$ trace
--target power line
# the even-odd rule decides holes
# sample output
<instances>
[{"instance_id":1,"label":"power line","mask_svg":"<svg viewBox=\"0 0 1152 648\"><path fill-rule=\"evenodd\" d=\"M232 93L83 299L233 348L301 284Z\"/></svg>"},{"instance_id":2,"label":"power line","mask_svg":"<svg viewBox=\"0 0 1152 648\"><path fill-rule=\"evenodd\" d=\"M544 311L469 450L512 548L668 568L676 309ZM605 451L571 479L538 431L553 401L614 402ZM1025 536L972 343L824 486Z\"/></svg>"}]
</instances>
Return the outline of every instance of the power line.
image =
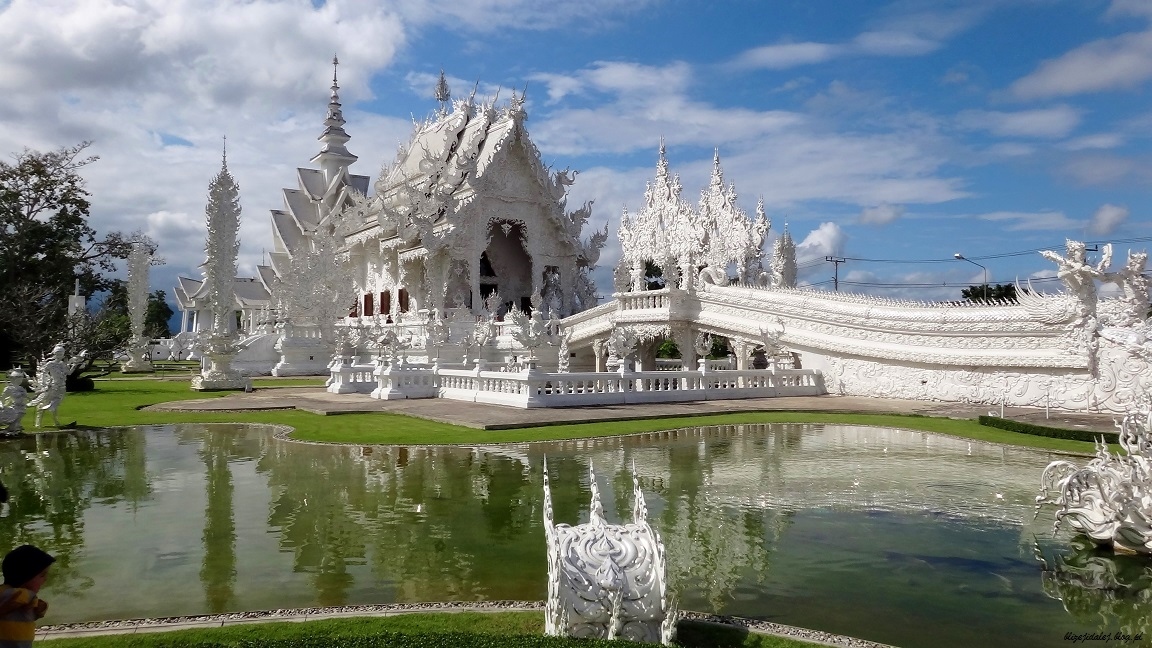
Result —
<instances>
[{"instance_id":1,"label":"power line","mask_svg":"<svg viewBox=\"0 0 1152 648\"><path fill-rule=\"evenodd\" d=\"M875 263L897 263L916 264L951 263L955 261L954 257L927 259L885 259L858 257L840 257L846 260ZM1048 246L1025 250L968 257L974 260L996 259L1030 255L1059 246ZM1127 243L1152 242L1152 237L1134 237L1123 239L1116 239L1109 241L1085 241L1086 245L1102 245L1112 243Z\"/></svg>"}]
</instances>

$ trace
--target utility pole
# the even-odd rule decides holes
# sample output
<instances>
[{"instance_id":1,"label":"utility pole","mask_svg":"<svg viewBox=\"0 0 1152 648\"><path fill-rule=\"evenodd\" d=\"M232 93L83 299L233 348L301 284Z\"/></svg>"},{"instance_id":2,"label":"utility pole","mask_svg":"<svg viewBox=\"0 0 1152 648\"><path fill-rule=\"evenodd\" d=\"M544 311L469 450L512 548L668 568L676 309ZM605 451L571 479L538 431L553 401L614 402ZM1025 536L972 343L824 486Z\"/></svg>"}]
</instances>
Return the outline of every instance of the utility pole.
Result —
<instances>
[{"instance_id":1,"label":"utility pole","mask_svg":"<svg viewBox=\"0 0 1152 648\"><path fill-rule=\"evenodd\" d=\"M826 256L826 261L834 263L834 290L838 291L838 268L840 263L844 263L847 259L842 257L830 256Z\"/></svg>"}]
</instances>

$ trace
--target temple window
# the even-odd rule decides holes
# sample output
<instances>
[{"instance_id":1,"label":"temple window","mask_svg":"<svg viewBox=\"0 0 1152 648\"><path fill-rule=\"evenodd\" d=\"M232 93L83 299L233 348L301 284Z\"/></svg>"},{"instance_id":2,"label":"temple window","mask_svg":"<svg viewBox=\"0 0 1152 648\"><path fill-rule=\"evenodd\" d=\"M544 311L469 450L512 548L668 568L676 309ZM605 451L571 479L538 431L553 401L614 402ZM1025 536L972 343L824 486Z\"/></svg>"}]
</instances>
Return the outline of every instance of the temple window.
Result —
<instances>
[{"instance_id":1,"label":"temple window","mask_svg":"<svg viewBox=\"0 0 1152 648\"><path fill-rule=\"evenodd\" d=\"M364 304L363 313L364 316L371 316L374 314L373 303L373 293L365 293L363 300Z\"/></svg>"},{"instance_id":2,"label":"temple window","mask_svg":"<svg viewBox=\"0 0 1152 648\"><path fill-rule=\"evenodd\" d=\"M404 313L408 312L409 308L409 296L408 292L404 287L398 290L398 300L399 312Z\"/></svg>"},{"instance_id":3,"label":"temple window","mask_svg":"<svg viewBox=\"0 0 1152 648\"><path fill-rule=\"evenodd\" d=\"M380 314L389 314L391 311L391 298L390 291L382 291L380 294Z\"/></svg>"}]
</instances>

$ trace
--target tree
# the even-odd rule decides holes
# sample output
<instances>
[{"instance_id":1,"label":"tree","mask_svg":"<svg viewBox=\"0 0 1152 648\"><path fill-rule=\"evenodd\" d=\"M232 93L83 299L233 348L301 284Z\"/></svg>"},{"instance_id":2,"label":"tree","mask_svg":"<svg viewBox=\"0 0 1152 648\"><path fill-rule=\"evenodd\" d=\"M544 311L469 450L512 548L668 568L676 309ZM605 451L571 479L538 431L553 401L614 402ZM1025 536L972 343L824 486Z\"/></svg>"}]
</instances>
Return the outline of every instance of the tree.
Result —
<instances>
[{"instance_id":1,"label":"tree","mask_svg":"<svg viewBox=\"0 0 1152 648\"><path fill-rule=\"evenodd\" d=\"M659 290L665 287L666 282L663 276L663 271L661 267L651 260L645 261L645 278L647 290Z\"/></svg>"},{"instance_id":2,"label":"tree","mask_svg":"<svg viewBox=\"0 0 1152 648\"><path fill-rule=\"evenodd\" d=\"M149 294L145 319L145 335L155 339L171 337L169 322L174 313L166 301L166 294L164 290L156 290Z\"/></svg>"},{"instance_id":3,"label":"tree","mask_svg":"<svg viewBox=\"0 0 1152 648\"><path fill-rule=\"evenodd\" d=\"M127 289L125 280L111 279L101 302L94 311L70 317L64 339L71 350L87 350L87 363L76 368L73 378L78 378L79 374L89 371L98 363L102 362L107 370L126 349L131 336L131 327L127 304ZM173 312L166 302L164 290L156 290L149 294L145 322L145 335L154 338L169 337L168 321Z\"/></svg>"},{"instance_id":4,"label":"tree","mask_svg":"<svg viewBox=\"0 0 1152 648\"><path fill-rule=\"evenodd\" d=\"M964 300L981 303L987 301L997 302L1004 301L1011 303L1017 303L1016 288L1015 284L982 284L980 285L974 285L962 290L961 293Z\"/></svg>"},{"instance_id":5,"label":"tree","mask_svg":"<svg viewBox=\"0 0 1152 648\"><path fill-rule=\"evenodd\" d=\"M98 158L82 156L91 143L84 143L45 153L27 149L15 155L13 162L0 162L0 286L5 287L0 293L0 368L9 366L17 359L32 363L68 334L67 299L78 279L81 292L88 295L107 289L110 284L102 274L113 270L113 260L127 256L133 238L114 231L100 238L88 222L90 205L88 192L78 171Z\"/></svg>"}]
</instances>

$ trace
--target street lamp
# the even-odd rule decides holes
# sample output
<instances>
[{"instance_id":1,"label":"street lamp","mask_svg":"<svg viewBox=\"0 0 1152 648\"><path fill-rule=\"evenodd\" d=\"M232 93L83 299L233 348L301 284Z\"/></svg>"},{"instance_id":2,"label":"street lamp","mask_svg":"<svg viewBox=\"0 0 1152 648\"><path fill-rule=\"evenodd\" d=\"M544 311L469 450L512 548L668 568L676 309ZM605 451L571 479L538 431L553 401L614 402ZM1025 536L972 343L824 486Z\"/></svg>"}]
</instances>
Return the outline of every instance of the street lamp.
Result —
<instances>
[{"instance_id":1,"label":"street lamp","mask_svg":"<svg viewBox=\"0 0 1152 648\"><path fill-rule=\"evenodd\" d=\"M983 269L984 273L984 279L983 290L985 303L988 303L988 279L987 268L983 265L969 259L960 253L954 253L954 259L966 261Z\"/></svg>"}]
</instances>

